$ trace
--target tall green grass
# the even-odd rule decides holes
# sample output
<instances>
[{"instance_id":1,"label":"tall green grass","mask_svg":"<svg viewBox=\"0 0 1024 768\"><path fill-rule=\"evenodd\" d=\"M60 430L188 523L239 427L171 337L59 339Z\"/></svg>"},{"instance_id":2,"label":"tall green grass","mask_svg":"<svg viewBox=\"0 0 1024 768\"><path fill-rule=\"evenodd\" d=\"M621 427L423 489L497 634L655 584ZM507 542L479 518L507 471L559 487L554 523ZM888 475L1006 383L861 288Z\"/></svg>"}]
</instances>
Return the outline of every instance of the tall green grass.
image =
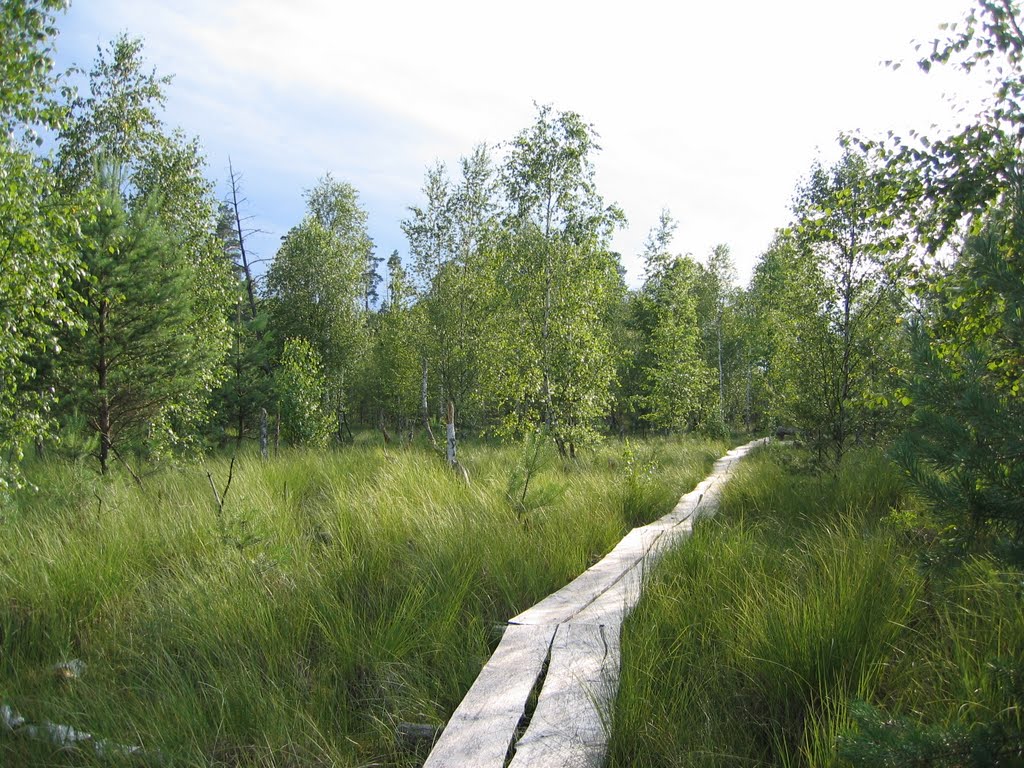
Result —
<instances>
[{"instance_id":1,"label":"tall green grass","mask_svg":"<svg viewBox=\"0 0 1024 768\"><path fill-rule=\"evenodd\" d=\"M918 546L895 519L922 519L903 480L880 456L868 453L852 456L837 475L813 475L803 470L791 448L776 446L750 457L726 488L718 516L700 524L691 540L665 558L624 631L622 681L614 719L611 765L649 766L844 765L837 747L861 738L850 708L861 701L916 721L968 728L995 718L1021 720L1011 695L993 683L991 659L1024 657L1024 613L1021 609L1021 573L1009 574L988 561L974 561L940 575L922 564ZM867 759L862 765L911 764ZM853 760L856 749L842 753Z\"/></svg>"},{"instance_id":2,"label":"tall green grass","mask_svg":"<svg viewBox=\"0 0 1024 768\"><path fill-rule=\"evenodd\" d=\"M472 477L469 486L454 476L437 456L417 449L352 448L335 452L288 451L266 463L249 454L238 459L222 513L218 511L206 472L222 490L229 472L228 460L149 474L140 488L121 476L98 478L89 466L55 462L28 468L39 492L24 495L0 517L0 698L34 722L66 723L120 743L137 744L169 764L238 766L413 765L423 758L394 741L398 721L442 724L472 683L495 642L493 627L557 589L609 550L629 527L666 513L678 495L699 481L726 446L716 442L663 440L628 447L613 441L578 463L550 459L534 467L525 502L508 494L524 464L525 447L466 445L460 457ZM0 764L103 763L85 750L71 757L0 734ZM86 662L79 679L63 680L52 667L71 658ZM651 471L636 472L637 452Z\"/></svg>"}]
</instances>

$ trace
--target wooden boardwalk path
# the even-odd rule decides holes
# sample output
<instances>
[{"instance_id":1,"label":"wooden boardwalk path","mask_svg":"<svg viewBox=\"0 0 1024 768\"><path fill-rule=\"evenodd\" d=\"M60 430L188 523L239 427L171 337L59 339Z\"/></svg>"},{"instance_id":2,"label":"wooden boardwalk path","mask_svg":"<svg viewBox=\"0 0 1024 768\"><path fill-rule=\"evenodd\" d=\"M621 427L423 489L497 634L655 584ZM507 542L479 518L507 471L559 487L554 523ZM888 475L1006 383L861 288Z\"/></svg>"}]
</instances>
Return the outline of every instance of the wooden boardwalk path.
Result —
<instances>
[{"instance_id":1,"label":"wooden boardwalk path","mask_svg":"<svg viewBox=\"0 0 1024 768\"><path fill-rule=\"evenodd\" d=\"M609 717L618 687L620 626L639 599L646 571L666 549L688 537L698 516L713 513L723 486L736 463L751 450L768 442L763 438L731 450L715 463L712 473L679 501L670 513L651 524L630 531L609 554L569 584L509 621L501 642L448 723L426 761L424 768L596 768L604 763L610 726ZM535 696L532 714L527 711Z\"/></svg>"}]
</instances>

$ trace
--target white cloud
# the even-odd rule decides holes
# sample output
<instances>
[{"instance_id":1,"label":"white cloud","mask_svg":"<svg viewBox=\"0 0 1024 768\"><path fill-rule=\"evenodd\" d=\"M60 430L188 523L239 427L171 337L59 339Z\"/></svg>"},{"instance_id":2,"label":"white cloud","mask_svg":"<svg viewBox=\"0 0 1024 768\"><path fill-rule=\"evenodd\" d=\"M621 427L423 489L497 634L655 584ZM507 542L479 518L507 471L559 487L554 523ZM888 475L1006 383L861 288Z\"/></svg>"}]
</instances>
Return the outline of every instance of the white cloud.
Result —
<instances>
[{"instance_id":1,"label":"white cloud","mask_svg":"<svg viewBox=\"0 0 1024 768\"><path fill-rule=\"evenodd\" d=\"M881 60L913 55L910 38L931 39L939 22L960 17L965 0L797 0L670 3L636 0L629 5L561 0L408 2L339 3L328 0L175 0L93 0L71 9L72 34L104 40L123 28L146 38L148 58L162 71L178 73L171 95L171 120L202 137L211 154L243 155L251 196L283 228L301 212L300 190L328 169L354 183L363 193L381 250L404 249L396 219L415 201L425 166L436 158L452 162L478 142L506 140L532 121L534 100L578 111L600 130L604 152L597 158L602 192L625 208L632 225L617 241L635 280L640 274L634 255L664 205L682 222L675 247L703 255L717 242L729 242L744 274L786 218L789 195L819 149L829 157L838 131L856 129L869 133L931 123L949 111L938 99L945 81L920 77L910 65L895 73L880 67ZM210 158L217 171L227 159Z\"/></svg>"}]
</instances>

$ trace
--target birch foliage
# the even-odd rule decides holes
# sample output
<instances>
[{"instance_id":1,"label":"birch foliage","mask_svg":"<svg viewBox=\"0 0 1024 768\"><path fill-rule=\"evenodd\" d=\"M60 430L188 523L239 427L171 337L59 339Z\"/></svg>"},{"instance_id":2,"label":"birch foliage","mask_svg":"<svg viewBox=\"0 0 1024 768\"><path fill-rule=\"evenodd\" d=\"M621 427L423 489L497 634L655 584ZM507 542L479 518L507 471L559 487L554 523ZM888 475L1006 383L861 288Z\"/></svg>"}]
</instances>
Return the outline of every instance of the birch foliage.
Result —
<instances>
[{"instance_id":1,"label":"birch foliage","mask_svg":"<svg viewBox=\"0 0 1024 768\"><path fill-rule=\"evenodd\" d=\"M607 205L595 189L593 157L599 150L596 131L577 114L540 106L535 123L511 140L501 177L506 206L500 234L490 254L488 289L493 308L484 346L483 397L501 419L501 431L516 434L540 425L546 426L563 454L572 455L576 448L597 439L597 424L608 413L615 367L609 319L623 292L617 257L608 249L611 235L625 218L615 206Z\"/></svg>"}]
</instances>

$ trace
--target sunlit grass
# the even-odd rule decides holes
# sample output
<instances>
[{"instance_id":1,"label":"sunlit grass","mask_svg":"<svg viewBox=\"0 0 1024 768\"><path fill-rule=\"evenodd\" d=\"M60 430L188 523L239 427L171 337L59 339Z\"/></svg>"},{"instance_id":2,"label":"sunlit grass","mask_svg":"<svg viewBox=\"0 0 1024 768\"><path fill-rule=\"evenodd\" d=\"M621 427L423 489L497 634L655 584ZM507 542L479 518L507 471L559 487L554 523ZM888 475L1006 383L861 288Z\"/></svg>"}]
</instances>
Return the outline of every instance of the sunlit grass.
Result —
<instances>
[{"instance_id":1,"label":"sunlit grass","mask_svg":"<svg viewBox=\"0 0 1024 768\"><path fill-rule=\"evenodd\" d=\"M1020 733L1019 702L993 682L992 660L1024 657L1024 615L1020 585L1024 580L989 561L977 560L941 572L927 566L898 521L917 505L898 474L877 454L853 455L839 474L814 475L801 468L798 452L776 445L746 460L725 490L719 515L698 525L693 538L664 559L624 631L622 681L614 719L612 766L840 765L837 745L856 731L850 713L851 702L867 701L890 713L932 724L965 726L1015 719Z\"/></svg>"},{"instance_id":2,"label":"sunlit grass","mask_svg":"<svg viewBox=\"0 0 1024 768\"><path fill-rule=\"evenodd\" d=\"M577 463L549 457L534 472L524 503L513 503L507 494L523 464L523 446L464 445L460 458L471 474L468 486L448 470L439 456L420 449L361 446L332 452L289 450L265 463L251 453L238 457L222 512L218 508L206 472L222 492L229 473L228 459L148 474L141 488L120 475L99 479L89 465L50 462L28 467L39 492L25 495L0 520L0 698L34 722L66 723L120 743L137 744L177 765L413 765L421 758L395 743L394 728L401 721L442 724L475 678L494 643L494 628L564 584L609 550L630 527L666 513L679 495L702 478L726 445L708 441L659 440L628 446L613 440ZM3 764L70 764L51 747L0 735ZM52 666L74 658L86 662L80 679L62 680ZM96 760L84 751L70 765Z\"/></svg>"}]
</instances>

